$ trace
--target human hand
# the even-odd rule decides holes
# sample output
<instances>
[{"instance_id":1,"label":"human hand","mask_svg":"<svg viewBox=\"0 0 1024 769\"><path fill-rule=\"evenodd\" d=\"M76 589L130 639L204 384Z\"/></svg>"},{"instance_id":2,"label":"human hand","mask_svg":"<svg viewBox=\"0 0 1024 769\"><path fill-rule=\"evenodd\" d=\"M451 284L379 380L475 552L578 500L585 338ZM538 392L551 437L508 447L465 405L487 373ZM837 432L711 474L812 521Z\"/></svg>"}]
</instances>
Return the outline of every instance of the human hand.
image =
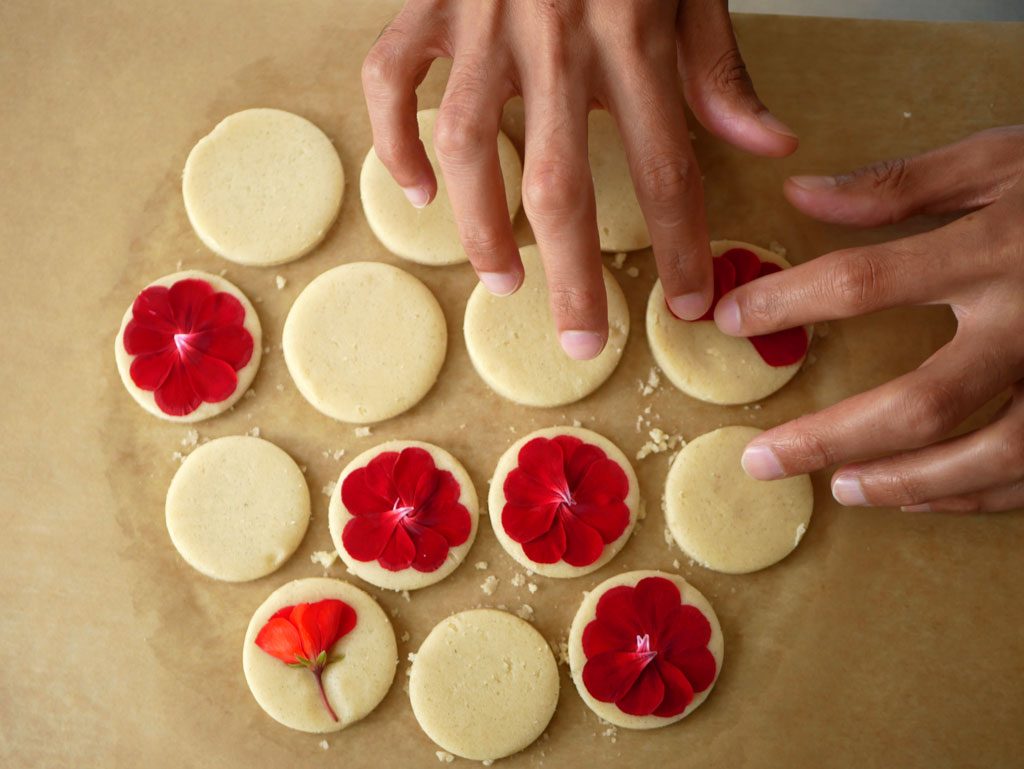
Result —
<instances>
[{"instance_id":1,"label":"human hand","mask_svg":"<svg viewBox=\"0 0 1024 769\"><path fill-rule=\"evenodd\" d=\"M436 193L436 180L417 131L415 90L436 57L454 60L435 130L435 145L465 250L483 285L498 296L514 293L524 278L507 211L495 144L504 103L517 94L524 98L526 127L523 201L544 261L553 315L563 348L573 358L591 359L604 348L608 330L592 181L587 158L587 113L592 107L607 108L617 121L669 304L678 317L695 320L707 310L712 298L711 264L700 175L689 139L682 95L704 127L732 144L761 155L782 156L796 150L797 138L758 100L737 49L725 0L641 0L625 3L615 0L510 0L501 3L466 0L409 0L367 55L362 73L376 153L415 206L426 206Z\"/></svg>"},{"instance_id":2,"label":"human hand","mask_svg":"<svg viewBox=\"0 0 1024 769\"><path fill-rule=\"evenodd\" d=\"M850 317L900 305L948 304L959 323L954 338L914 371L881 386L763 433L747 447L742 460L749 475L765 480L863 459L840 467L832 479L832 494L843 505L901 505L905 510L990 511L1024 507L1024 135L1024 125L983 131L956 143L913 158L889 161L837 177L793 177L785 183L784 193L797 208L823 221L864 226L895 222L919 213L932 214L979 209L928 233L873 246L840 250L741 287L719 301L714 318L725 334L755 335L813 322ZM1009 387L1010 399L987 426L952 439L947 436L972 413Z\"/></svg>"}]
</instances>

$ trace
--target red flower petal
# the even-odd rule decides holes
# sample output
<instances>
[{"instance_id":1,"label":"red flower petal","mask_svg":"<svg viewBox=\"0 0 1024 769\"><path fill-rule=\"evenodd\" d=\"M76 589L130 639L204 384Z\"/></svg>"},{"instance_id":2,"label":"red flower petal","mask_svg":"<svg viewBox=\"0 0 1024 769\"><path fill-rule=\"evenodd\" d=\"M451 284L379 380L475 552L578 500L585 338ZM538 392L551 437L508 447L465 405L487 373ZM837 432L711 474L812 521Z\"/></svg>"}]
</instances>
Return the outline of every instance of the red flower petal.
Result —
<instances>
[{"instance_id":1,"label":"red flower petal","mask_svg":"<svg viewBox=\"0 0 1024 769\"><path fill-rule=\"evenodd\" d=\"M446 560L449 550L449 543L441 534L430 528L419 526L407 519L406 528L416 548L415 557L411 567L420 572L432 572L440 568Z\"/></svg>"},{"instance_id":2,"label":"red flower petal","mask_svg":"<svg viewBox=\"0 0 1024 769\"><path fill-rule=\"evenodd\" d=\"M596 461L591 464L578 486L574 487L572 493L576 502L604 505L624 500L629 492L629 482L627 476L618 463L610 459L604 458Z\"/></svg>"},{"instance_id":3,"label":"red flower petal","mask_svg":"<svg viewBox=\"0 0 1024 769\"><path fill-rule=\"evenodd\" d=\"M622 502L616 502L605 505L577 504L573 506L572 511L575 516L598 532L604 543L610 543L615 541L622 535L629 523L630 517L629 508Z\"/></svg>"},{"instance_id":4,"label":"red flower petal","mask_svg":"<svg viewBox=\"0 0 1024 769\"><path fill-rule=\"evenodd\" d=\"M542 484L544 488L563 493L568 492L568 485L566 479L564 465L564 456L561 446L555 441L542 438L535 438L521 448L518 457L518 468L520 472Z\"/></svg>"},{"instance_id":5,"label":"red flower petal","mask_svg":"<svg viewBox=\"0 0 1024 769\"><path fill-rule=\"evenodd\" d=\"M637 634L633 628L624 623L591 620L584 629L582 640L584 655L589 659L601 654L635 648L635 641Z\"/></svg>"},{"instance_id":6,"label":"red flower petal","mask_svg":"<svg viewBox=\"0 0 1024 769\"><path fill-rule=\"evenodd\" d=\"M346 603L337 599L325 599L311 604L303 603L295 606L291 615L291 622L297 627L305 658L313 662L321 652L329 650L339 639L352 630L356 623L355 611Z\"/></svg>"},{"instance_id":7,"label":"red flower petal","mask_svg":"<svg viewBox=\"0 0 1024 769\"><path fill-rule=\"evenodd\" d=\"M600 533L594 528L572 513L562 511L560 515L565 533L565 548L562 558L567 564L578 568L588 566L598 560L604 548L604 541Z\"/></svg>"},{"instance_id":8,"label":"red flower petal","mask_svg":"<svg viewBox=\"0 0 1024 769\"><path fill-rule=\"evenodd\" d=\"M660 648L673 659L672 654L705 648L710 641L711 635L711 625L707 618L698 608L689 604L678 606L678 610L673 617L671 625L662 631L660 637Z\"/></svg>"},{"instance_id":9,"label":"red flower petal","mask_svg":"<svg viewBox=\"0 0 1024 769\"><path fill-rule=\"evenodd\" d=\"M174 315L169 298L169 289L164 286L151 286L144 289L133 302L132 311L133 321L170 335L178 330L174 321Z\"/></svg>"},{"instance_id":10,"label":"red flower petal","mask_svg":"<svg viewBox=\"0 0 1024 769\"><path fill-rule=\"evenodd\" d=\"M535 540L542 536L552 528L557 515L560 502L552 502L547 504L524 507L509 503L503 507L501 519L502 527L512 540L522 544Z\"/></svg>"},{"instance_id":11,"label":"red flower petal","mask_svg":"<svg viewBox=\"0 0 1024 769\"><path fill-rule=\"evenodd\" d=\"M775 367L782 367L792 365L801 361L806 354L809 344L807 332L804 327L797 327L763 335L748 338L762 358L769 365Z\"/></svg>"},{"instance_id":12,"label":"red flower petal","mask_svg":"<svg viewBox=\"0 0 1024 769\"><path fill-rule=\"evenodd\" d=\"M220 326L188 336L187 343L196 350L226 363L236 371L242 369L251 360L254 344L252 336L247 329L241 326Z\"/></svg>"},{"instance_id":13,"label":"red flower petal","mask_svg":"<svg viewBox=\"0 0 1024 769\"><path fill-rule=\"evenodd\" d=\"M416 546L407 530L404 526L399 525L395 527L391 536L377 559L378 563L384 568L390 571L401 571L411 567L416 559Z\"/></svg>"},{"instance_id":14,"label":"red flower petal","mask_svg":"<svg viewBox=\"0 0 1024 769\"><path fill-rule=\"evenodd\" d=\"M346 508L353 516L372 515L392 508L393 498L386 498L378 493L369 482L370 478L368 467L358 468L346 476L342 484L341 491L342 502Z\"/></svg>"},{"instance_id":15,"label":"red flower petal","mask_svg":"<svg viewBox=\"0 0 1024 769\"><path fill-rule=\"evenodd\" d=\"M681 714L692 701L694 696L694 689L685 673L659 656L655 661L656 666L664 685L664 695L662 701L652 714L661 717L671 717Z\"/></svg>"},{"instance_id":16,"label":"red flower petal","mask_svg":"<svg viewBox=\"0 0 1024 769\"><path fill-rule=\"evenodd\" d=\"M357 515L347 522L342 533L342 543L346 550L354 559L364 562L378 560L391 538L399 522L399 514L389 511L385 513L373 513Z\"/></svg>"},{"instance_id":17,"label":"red flower petal","mask_svg":"<svg viewBox=\"0 0 1024 769\"><path fill-rule=\"evenodd\" d=\"M133 382L142 389L148 391L157 390L165 381L172 370L178 362L178 356L175 348L171 347L162 351L151 354L139 355L132 360L129 373Z\"/></svg>"},{"instance_id":18,"label":"red flower petal","mask_svg":"<svg viewBox=\"0 0 1024 769\"><path fill-rule=\"evenodd\" d=\"M622 711L630 715L641 716L651 715L661 704L665 698L666 690L665 684L655 664L648 664L642 671L633 684L626 693L616 700L616 706Z\"/></svg>"},{"instance_id":19,"label":"red flower petal","mask_svg":"<svg viewBox=\"0 0 1024 769\"><path fill-rule=\"evenodd\" d=\"M417 526L429 528L444 537L450 547L456 547L466 542L472 529L472 521L468 511L458 500L462 493L458 483L450 473L445 472L440 475L437 488L429 500L409 517Z\"/></svg>"},{"instance_id":20,"label":"red flower petal","mask_svg":"<svg viewBox=\"0 0 1024 769\"><path fill-rule=\"evenodd\" d=\"M563 452L565 456L565 474L570 488L576 490L575 495L579 499L578 486L593 463L606 458L606 454L600 447L577 440L578 445L571 450L567 450L566 444L563 443ZM558 436L556 440L570 437L568 436Z\"/></svg>"},{"instance_id":21,"label":"red flower petal","mask_svg":"<svg viewBox=\"0 0 1024 769\"><path fill-rule=\"evenodd\" d=\"M402 450L399 455L394 466L393 473L394 484L397 494L403 505L415 506L423 500L417 498L417 492L424 480L428 480L427 486L432 485L430 480L436 473L436 467L430 454L422 448L416 447L410 447ZM433 488L423 487L423 493L428 494L432 492Z\"/></svg>"},{"instance_id":22,"label":"red flower petal","mask_svg":"<svg viewBox=\"0 0 1024 769\"><path fill-rule=\"evenodd\" d=\"M759 276L762 263L756 254L747 249L735 248L726 251L721 257L731 262L735 270L735 286L744 285Z\"/></svg>"},{"instance_id":23,"label":"red flower petal","mask_svg":"<svg viewBox=\"0 0 1024 769\"><path fill-rule=\"evenodd\" d=\"M245 318L245 309L239 300L234 296L226 292L216 292L208 295L199 302L192 320L191 330L197 333L227 326L243 326Z\"/></svg>"},{"instance_id":24,"label":"red flower petal","mask_svg":"<svg viewBox=\"0 0 1024 769\"><path fill-rule=\"evenodd\" d=\"M510 504L525 507L559 504L565 501L565 495L551 485L529 474L519 467L508 473L503 488L506 500Z\"/></svg>"},{"instance_id":25,"label":"red flower petal","mask_svg":"<svg viewBox=\"0 0 1024 769\"><path fill-rule=\"evenodd\" d=\"M759 277L761 277L779 272L783 269L780 265L772 262L762 262L759 272Z\"/></svg>"},{"instance_id":26,"label":"red flower petal","mask_svg":"<svg viewBox=\"0 0 1024 769\"><path fill-rule=\"evenodd\" d=\"M195 391L185 365L179 358L174 364L165 379L156 389L154 393L155 404L165 413L174 416L185 416L196 410L202 402L202 398Z\"/></svg>"},{"instance_id":27,"label":"red flower petal","mask_svg":"<svg viewBox=\"0 0 1024 769\"><path fill-rule=\"evenodd\" d=\"M538 563L555 563L562 559L566 549L566 533L560 516L556 515L553 524L550 529L541 536L522 545L525 554L529 559Z\"/></svg>"},{"instance_id":28,"label":"red flower petal","mask_svg":"<svg viewBox=\"0 0 1024 769\"><path fill-rule=\"evenodd\" d=\"M131 355L144 355L173 350L173 335L163 329L131 319L125 327L123 338L123 344L126 352Z\"/></svg>"},{"instance_id":29,"label":"red flower petal","mask_svg":"<svg viewBox=\"0 0 1024 769\"><path fill-rule=\"evenodd\" d=\"M689 651L681 654L666 655L664 660L684 673L693 692L699 693L705 690L714 682L717 669L717 664L713 655L706 647L698 650Z\"/></svg>"},{"instance_id":30,"label":"red flower petal","mask_svg":"<svg viewBox=\"0 0 1024 769\"><path fill-rule=\"evenodd\" d=\"M365 483L370 491L385 501L386 508L379 509L392 509L399 497L393 478L395 466L399 457L399 452L385 452L372 459L366 466Z\"/></svg>"},{"instance_id":31,"label":"red flower petal","mask_svg":"<svg viewBox=\"0 0 1024 769\"><path fill-rule=\"evenodd\" d=\"M191 332L195 328L194 324L207 298L214 293L213 287L205 281L199 279L191 278L178 281L170 287L168 299L173 315L173 320L177 330L184 333Z\"/></svg>"},{"instance_id":32,"label":"red flower petal","mask_svg":"<svg viewBox=\"0 0 1024 769\"><path fill-rule=\"evenodd\" d=\"M299 633L296 627L288 620L280 616L281 612L277 612L261 629L257 635L254 642L264 651L285 663L292 664L297 661L296 657L303 652ZM291 607L286 607L285 611L290 612Z\"/></svg>"},{"instance_id":33,"label":"red flower petal","mask_svg":"<svg viewBox=\"0 0 1024 769\"><path fill-rule=\"evenodd\" d=\"M589 658L584 667L582 676L586 689L596 699L603 702L617 702L626 695L650 665L650 655L645 655L634 652L608 652ZM654 703L647 713L651 712L658 703ZM659 695L658 702L662 699Z\"/></svg>"},{"instance_id":34,"label":"red flower petal","mask_svg":"<svg viewBox=\"0 0 1024 769\"><path fill-rule=\"evenodd\" d=\"M671 621L675 620L681 606L681 596L676 583L661 577L649 577L641 580L636 584L632 597L638 618L645 631L652 634L652 645L661 651L669 641L668 633Z\"/></svg>"},{"instance_id":35,"label":"red flower petal","mask_svg":"<svg viewBox=\"0 0 1024 769\"><path fill-rule=\"evenodd\" d=\"M202 401L213 403L223 401L232 395L237 388L237 374L231 365L219 359L186 347L183 369L188 377L194 391Z\"/></svg>"},{"instance_id":36,"label":"red flower petal","mask_svg":"<svg viewBox=\"0 0 1024 769\"><path fill-rule=\"evenodd\" d=\"M732 262L722 257L715 257L712 264L714 281L713 290L713 300L708 310L697 320L713 320L714 310L720 298L736 287L736 269Z\"/></svg>"}]
</instances>

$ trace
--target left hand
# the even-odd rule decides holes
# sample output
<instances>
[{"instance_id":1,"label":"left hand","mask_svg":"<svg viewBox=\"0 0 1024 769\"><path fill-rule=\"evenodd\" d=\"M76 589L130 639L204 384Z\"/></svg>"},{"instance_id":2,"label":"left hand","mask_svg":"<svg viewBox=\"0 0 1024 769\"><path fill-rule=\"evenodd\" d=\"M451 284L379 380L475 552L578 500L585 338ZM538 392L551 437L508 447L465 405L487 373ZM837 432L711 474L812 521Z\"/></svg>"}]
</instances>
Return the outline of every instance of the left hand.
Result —
<instances>
[{"instance_id":1,"label":"left hand","mask_svg":"<svg viewBox=\"0 0 1024 769\"><path fill-rule=\"evenodd\" d=\"M954 338L914 371L827 408L766 431L747 447L742 462L749 475L766 480L843 464L832 479L832 494L843 505L901 505L905 510L994 511L1024 506L1024 125L983 131L957 143L912 158L889 161L838 177L793 177L786 182L785 194L797 208L823 221L864 226L895 222L920 213L933 214L979 209L931 232L878 245L841 250L737 288L718 303L714 319L725 334L750 336L815 322L856 316L900 305L948 304L959 323ZM989 425L956 437L948 436L971 414L1008 388L1011 396Z\"/></svg>"}]
</instances>

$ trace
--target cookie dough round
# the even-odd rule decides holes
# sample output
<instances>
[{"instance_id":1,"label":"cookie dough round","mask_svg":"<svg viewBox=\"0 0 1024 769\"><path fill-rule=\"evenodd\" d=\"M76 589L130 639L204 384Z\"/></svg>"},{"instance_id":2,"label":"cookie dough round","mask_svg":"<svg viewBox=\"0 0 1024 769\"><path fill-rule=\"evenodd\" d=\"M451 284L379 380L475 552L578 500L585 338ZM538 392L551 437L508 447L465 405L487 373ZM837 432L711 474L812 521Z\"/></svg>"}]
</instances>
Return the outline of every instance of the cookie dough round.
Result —
<instances>
[{"instance_id":1,"label":"cookie dough round","mask_svg":"<svg viewBox=\"0 0 1024 769\"><path fill-rule=\"evenodd\" d=\"M602 268L608 302L609 336L604 350L593 360L580 361L569 358L560 346L548 302L547 286L538 248L532 245L519 249L526 275L517 293L503 297L494 296L482 284L478 284L468 300L464 321L464 335L470 357L477 372L491 388L504 397L522 405L538 407L555 407L578 401L595 390L609 378L620 360L629 332L629 310L622 290L607 268Z\"/></svg>"},{"instance_id":2,"label":"cookie dough round","mask_svg":"<svg viewBox=\"0 0 1024 769\"><path fill-rule=\"evenodd\" d=\"M758 481L747 475L739 462L745 446L762 432L758 428L743 426L727 426L703 435L688 443L677 455L666 478L665 495L666 522L676 542L685 553L706 568L725 573L742 574L766 568L785 558L799 543L808 526L813 509L813 490L809 475L800 475L773 481Z\"/></svg>"},{"instance_id":3,"label":"cookie dough round","mask_svg":"<svg viewBox=\"0 0 1024 769\"><path fill-rule=\"evenodd\" d=\"M632 729L651 729L669 725L686 717L702 704L710 693L720 673L724 657L724 640L717 616L707 599L679 575L664 572L643 570L624 573L609 578L587 593L572 622L568 639L568 654L571 677L584 703L602 719L617 726ZM634 589L625 595L633 599L636 587L642 580L651 579L669 581L678 591L679 605L688 606L689 622L684 627L692 627L694 609L704 616L710 629L709 640L699 642L689 653L703 655L705 664L696 674L683 670L693 692L693 697L681 712L671 716L637 715L624 712L615 702L599 700L592 695L584 681L584 668L588 661L583 645L584 631L597 617L598 604L608 591L623 586ZM663 652L658 646L658 634L664 635L664 628L653 628L646 624L642 612L612 615L615 630L620 631L626 645L621 651L635 654L636 646L646 641L652 651ZM656 593L672 605L675 594L670 590ZM707 653L714 660L714 670L710 669Z\"/></svg>"},{"instance_id":4,"label":"cookie dough round","mask_svg":"<svg viewBox=\"0 0 1024 769\"><path fill-rule=\"evenodd\" d=\"M478 498L470 476L458 460L445 450L432 444L418 441L395 440L381 444L358 455L343 470L330 500L329 525L335 548L352 574L376 586L396 591L413 590L437 583L453 572L464 560L476 537L479 515ZM344 532L349 523L357 516L345 505L346 481L353 473L383 454L396 453L401 457L405 449L417 449L427 452L434 466L428 471L439 473L438 483L457 484L458 494L441 505L440 495L448 490L436 489L422 500L402 499L401 494L416 495L423 475L406 481L403 488L397 488L398 500L379 500L382 504L370 510L361 511L359 517L387 521L399 517L399 524L390 531L393 538L406 520L416 523L403 530L414 546L417 557L412 564L398 570L385 568L379 560L359 560L346 548ZM439 565L430 564L424 571L415 567L425 553L426 544L422 541L425 528L446 538L466 536L457 544L450 541L443 560ZM380 526L368 527L363 532L364 536L381 534ZM388 474L389 483L396 484L396 473ZM407 506L405 515L395 512ZM364 490L362 484L351 493Z\"/></svg>"},{"instance_id":5,"label":"cookie dough round","mask_svg":"<svg viewBox=\"0 0 1024 769\"><path fill-rule=\"evenodd\" d=\"M314 279L297 298L288 314L283 333L283 348L286 365L301 394L319 411L339 421L360 424L382 421L408 410L424 397L435 382L445 358L447 342L446 322L441 307L432 293L422 282L399 268L380 263L358 262L335 267Z\"/></svg>"},{"instance_id":6,"label":"cookie dough round","mask_svg":"<svg viewBox=\"0 0 1024 769\"><path fill-rule=\"evenodd\" d=\"M688 322L675 318L668 309L660 279L650 294L646 318L647 335L653 356L668 378L678 389L690 396L709 403L724 405L750 403L767 397L788 383L801 367L803 359L789 366L775 367L767 364L746 338L729 336L721 332L713 321ZM736 241L714 241L711 245L713 255L718 256L735 247L754 252L762 262L770 262L789 269L790 264L778 254L749 244ZM812 328L806 327L809 338Z\"/></svg>"},{"instance_id":7,"label":"cookie dough round","mask_svg":"<svg viewBox=\"0 0 1024 769\"><path fill-rule=\"evenodd\" d=\"M413 207L372 148L367 155L361 171L360 190L364 212L368 223L379 240L391 252L407 260L428 265L450 265L468 261L460 241L456 222L434 147L434 128L438 113L437 108L418 111L419 134L435 174L438 189L434 201L422 208ZM522 166L514 146L504 133L499 132L497 138L498 155L510 217L514 218L521 201Z\"/></svg>"},{"instance_id":8,"label":"cookie dough round","mask_svg":"<svg viewBox=\"0 0 1024 769\"><path fill-rule=\"evenodd\" d=\"M328 136L306 119L278 109L249 109L228 116L194 146L186 162L183 175L183 194L186 211L194 230L206 246L224 258L244 265L265 266L281 264L301 257L321 242L339 212L344 188L344 173L339 156Z\"/></svg>"},{"instance_id":9,"label":"cookie dough round","mask_svg":"<svg viewBox=\"0 0 1024 769\"><path fill-rule=\"evenodd\" d=\"M252 304L238 288L220 276L194 270L188 270L165 276L147 285L125 313L115 340L115 360L122 382L135 401L150 413L168 421L190 423L207 419L228 410L249 388L259 367L262 351L262 338L260 321ZM178 343L181 338L186 342L192 334L203 335L232 335L234 343L230 349L222 349L209 354L234 368L235 388L227 398L214 401L200 400L191 411L181 414L169 413L167 400L180 402L183 384L196 360L201 361L204 373L210 364L205 355L195 359L188 355L186 346ZM178 353L174 365L159 385L147 390L135 382L132 370L137 358L154 358L170 352L172 348ZM200 281L212 288L205 300L179 288L167 293L164 307L147 306L142 300L153 287L170 289L183 281ZM125 348L125 330L133 320L145 327L146 354L131 354ZM200 303L207 301L223 306L225 300L217 294L229 294L240 306L241 323L238 317L224 317L222 313L213 313L210 306L204 310ZM251 349L245 358L245 350L236 349L241 327L251 338ZM157 394L166 386L172 394L158 401ZM194 318L198 315L206 319L197 325ZM135 318L135 307L139 306L139 317Z\"/></svg>"},{"instance_id":10,"label":"cookie dough round","mask_svg":"<svg viewBox=\"0 0 1024 769\"><path fill-rule=\"evenodd\" d=\"M593 572L608 563L624 546L633 532L637 519L640 502L638 481L630 462L621 450L605 437L587 429L563 426L540 429L525 436L509 447L499 460L490 484L488 504L492 528L499 542L508 554L525 568L548 577L559 578L577 577ZM521 543L510 535L503 521L503 515L508 502L506 484L510 473L520 467L521 455L524 446L537 439L550 440L563 435L581 441L584 447L594 447L620 469L628 486L624 495L616 495L616 501L624 505L628 513L628 520L618 536L603 542L599 558L586 565L574 565L566 561L564 555L553 563L538 562L529 556ZM571 501L558 507L552 519L553 525L561 515L576 515L577 503L590 516L598 515L607 516L611 512L606 509L609 500L600 498L608 490L588 480L583 492L597 497L599 501L579 497L585 474L575 484L567 478L572 474L567 470L573 463L571 457L565 457L562 468L556 468L557 480L567 482L563 488L551 488L551 495L564 495ZM578 543L574 543L572 533L580 531L575 527L564 528L567 554ZM543 477L530 477L530 488L550 482L552 477L549 471L543 473ZM608 528L595 521L598 533Z\"/></svg>"},{"instance_id":11,"label":"cookie dough round","mask_svg":"<svg viewBox=\"0 0 1024 769\"><path fill-rule=\"evenodd\" d=\"M216 439L200 446L187 456L173 478L167 493L165 509L167 528L174 546L188 564L210 578L233 582L252 580L274 572L292 555L304 536L310 516L310 498L304 475L289 455L270 442L250 436L230 436Z\"/></svg>"},{"instance_id":12,"label":"cookie dough round","mask_svg":"<svg viewBox=\"0 0 1024 769\"><path fill-rule=\"evenodd\" d=\"M409 694L415 717L426 734L444 750L471 760L497 760L526 748L543 733L555 711L559 689L559 676L556 661L544 637L527 622L503 611L488 609L476 609L455 614L435 626L416 653L411 668Z\"/></svg>"},{"instance_id":13,"label":"cookie dough round","mask_svg":"<svg viewBox=\"0 0 1024 769\"><path fill-rule=\"evenodd\" d=\"M594 110L589 113L588 126L589 161L593 180L601 251L610 252L625 252L643 249L651 246L651 239L635 191L623 144L614 119L606 110Z\"/></svg>"},{"instance_id":14,"label":"cookie dough round","mask_svg":"<svg viewBox=\"0 0 1024 769\"><path fill-rule=\"evenodd\" d=\"M360 720L373 711L387 693L393 681L397 664L397 647L393 629L385 613L372 597L352 585L340 580L327 578L308 578L289 582L272 593L256 611L250 621L244 641L242 657L243 671L250 690L262 709L279 723L296 730L315 733L336 732ZM314 678L307 669L290 666L266 652L255 644L256 636L272 616L281 609L301 603L313 603L326 599L342 600L356 611L355 627L328 650L329 657L338 659L325 667L322 677L325 694L339 720L332 720L322 701Z\"/></svg>"}]
</instances>

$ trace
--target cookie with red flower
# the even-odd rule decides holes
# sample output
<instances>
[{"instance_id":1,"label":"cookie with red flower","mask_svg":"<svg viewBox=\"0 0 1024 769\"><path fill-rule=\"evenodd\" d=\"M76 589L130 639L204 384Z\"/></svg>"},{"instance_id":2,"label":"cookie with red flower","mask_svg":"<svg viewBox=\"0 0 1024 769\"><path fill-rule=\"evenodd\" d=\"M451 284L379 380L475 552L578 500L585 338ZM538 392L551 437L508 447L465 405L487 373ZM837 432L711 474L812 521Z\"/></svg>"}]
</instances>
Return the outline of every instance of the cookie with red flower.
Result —
<instances>
[{"instance_id":1,"label":"cookie with red flower","mask_svg":"<svg viewBox=\"0 0 1024 769\"><path fill-rule=\"evenodd\" d=\"M351 461L342 472L330 501L329 526L337 552L353 574L379 587L395 590L413 590L433 584L448 576L465 558L476 536L478 521L478 498L470 477L459 461L439 446L417 441L390 441L364 452Z\"/></svg>"},{"instance_id":2,"label":"cookie with red flower","mask_svg":"<svg viewBox=\"0 0 1024 769\"><path fill-rule=\"evenodd\" d=\"M121 378L130 395L146 410L163 419L180 422L195 422L212 417L231 407L249 387L259 366L262 351L260 322L252 305L239 289L221 277L198 271L185 271L163 277L147 286L137 295L125 314L115 341L115 358Z\"/></svg>"},{"instance_id":3,"label":"cookie with red flower","mask_svg":"<svg viewBox=\"0 0 1024 769\"><path fill-rule=\"evenodd\" d=\"M512 445L499 460L490 486L489 509L492 526L500 543L513 558L528 569L545 576L563 578L581 576L602 567L624 546L635 526L640 499L636 476L626 456L611 441L590 430L572 427L552 427L529 434Z\"/></svg>"},{"instance_id":4,"label":"cookie with red flower","mask_svg":"<svg viewBox=\"0 0 1024 769\"><path fill-rule=\"evenodd\" d=\"M394 632L386 613L368 594L342 580L310 577L287 583L270 595L252 616L244 640L242 658L244 675L251 691L261 708L278 722L295 730L317 733L335 732L367 716L382 700L392 684L397 664L397 647Z\"/></svg>"},{"instance_id":5,"label":"cookie with red flower","mask_svg":"<svg viewBox=\"0 0 1024 769\"><path fill-rule=\"evenodd\" d=\"M657 728L673 723L692 713L706 699L720 674L724 651L723 635L715 612L704 596L679 575L656 571L633 571L611 577L587 593L572 623L568 640L570 674L585 704L601 718L618 726L635 729Z\"/></svg>"}]
</instances>

